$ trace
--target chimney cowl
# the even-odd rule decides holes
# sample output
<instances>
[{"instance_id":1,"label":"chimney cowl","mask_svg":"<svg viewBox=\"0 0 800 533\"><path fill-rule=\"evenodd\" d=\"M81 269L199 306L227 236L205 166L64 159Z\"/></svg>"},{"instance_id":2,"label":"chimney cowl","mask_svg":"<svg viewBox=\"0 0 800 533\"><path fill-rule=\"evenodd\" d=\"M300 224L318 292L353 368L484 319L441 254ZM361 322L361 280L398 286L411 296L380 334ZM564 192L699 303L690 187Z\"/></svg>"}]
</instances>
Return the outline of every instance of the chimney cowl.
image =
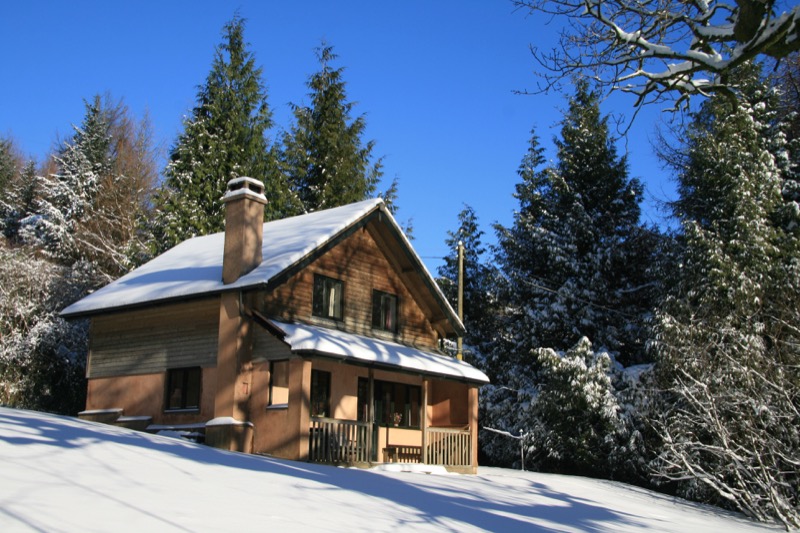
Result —
<instances>
[{"instance_id":1,"label":"chimney cowl","mask_svg":"<svg viewBox=\"0 0 800 533\"><path fill-rule=\"evenodd\" d=\"M222 199L223 203L227 202L242 196L247 196L266 205L267 199L264 194L265 187L263 183L255 179L248 177L238 177L230 180L227 184L227 190Z\"/></svg>"}]
</instances>

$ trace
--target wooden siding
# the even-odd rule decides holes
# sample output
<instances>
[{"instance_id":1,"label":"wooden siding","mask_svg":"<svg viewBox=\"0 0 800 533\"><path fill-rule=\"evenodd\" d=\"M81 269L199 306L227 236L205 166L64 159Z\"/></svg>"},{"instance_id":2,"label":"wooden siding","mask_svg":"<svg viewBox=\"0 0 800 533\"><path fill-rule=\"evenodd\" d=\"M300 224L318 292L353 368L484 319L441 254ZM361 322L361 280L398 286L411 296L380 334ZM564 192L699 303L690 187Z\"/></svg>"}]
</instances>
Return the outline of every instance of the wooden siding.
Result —
<instances>
[{"instance_id":1,"label":"wooden siding","mask_svg":"<svg viewBox=\"0 0 800 533\"><path fill-rule=\"evenodd\" d=\"M256 323L253 326L253 348L252 359L254 363L273 360L284 360L290 358L291 352L287 344L279 340L270 332Z\"/></svg>"},{"instance_id":2,"label":"wooden siding","mask_svg":"<svg viewBox=\"0 0 800 533\"><path fill-rule=\"evenodd\" d=\"M88 371L87 376L91 378L164 372L168 368L195 366L208 367L216 366L218 343L219 311L219 297L93 317Z\"/></svg>"},{"instance_id":3,"label":"wooden siding","mask_svg":"<svg viewBox=\"0 0 800 533\"><path fill-rule=\"evenodd\" d=\"M287 321L298 320L341 329L350 332L430 349L436 349L438 336L427 317L402 279L401 275L393 268L370 233L366 228L361 228L264 297L263 312L268 316L273 316ZM319 274L344 281L344 316L341 322L314 317L312 313L314 274ZM398 299L398 333L386 332L372 329L372 289L396 295Z\"/></svg>"},{"instance_id":4,"label":"wooden siding","mask_svg":"<svg viewBox=\"0 0 800 533\"><path fill-rule=\"evenodd\" d=\"M200 410L165 411L164 395L165 389L165 372L91 379L88 382L86 410L98 409L121 408L125 416L152 416L152 424L169 426L178 425L203 423L214 417L214 397L216 389L216 368L207 368L202 370L201 399Z\"/></svg>"}]
</instances>

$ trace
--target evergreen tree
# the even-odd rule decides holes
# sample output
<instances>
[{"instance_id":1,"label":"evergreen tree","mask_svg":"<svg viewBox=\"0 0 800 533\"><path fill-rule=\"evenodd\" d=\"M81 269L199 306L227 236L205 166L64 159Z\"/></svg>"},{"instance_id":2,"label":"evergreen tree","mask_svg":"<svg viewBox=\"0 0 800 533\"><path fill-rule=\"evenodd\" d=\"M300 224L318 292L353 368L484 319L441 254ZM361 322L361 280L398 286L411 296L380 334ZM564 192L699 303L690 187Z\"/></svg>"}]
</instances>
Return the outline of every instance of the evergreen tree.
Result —
<instances>
[{"instance_id":1,"label":"evergreen tree","mask_svg":"<svg viewBox=\"0 0 800 533\"><path fill-rule=\"evenodd\" d=\"M310 104L306 106L294 105L294 123L290 130L284 134L281 161L282 171L288 178L304 212L335 207L372 197L381 176L381 160L372 161L373 141L363 142L361 138L366 127L365 116L351 117L353 103L347 101L346 84L343 79L343 67L335 68L330 65L337 57L330 46L324 45L316 51L320 65L320 71L312 75L308 81Z\"/></svg>"},{"instance_id":2,"label":"evergreen tree","mask_svg":"<svg viewBox=\"0 0 800 533\"><path fill-rule=\"evenodd\" d=\"M800 53L796 53L783 60L777 81L777 86L779 93L779 111L786 125L787 145L790 161L788 170L785 174L782 189L784 204L782 215L782 225L785 230L795 235L800 235L800 226L793 223L800 215Z\"/></svg>"},{"instance_id":3,"label":"evergreen tree","mask_svg":"<svg viewBox=\"0 0 800 533\"><path fill-rule=\"evenodd\" d=\"M685 243L678 280L659 312L651 346L658 355L659 378L669 394L665 399L668 410L661 426L664 446L656 464L661 478L678 481L679 491L685 496L735 508L758 520L778 519L788 527L800 525L798 506L800 439L800 355L798 348L800 287L797 238L788 228L797 225L797 218L786 226L786 201L782 193L783 181L790 166L783 126L776 111L775 93L761 82L758 67L749 64L735 73L741 96L736 104L724 97L713 97L704 104L685 133L684 155L678 174L680 199L672 206L681 223Z\"/></svg>"},{"instance_id":4,"label":"evergreen tree","mask_svg":"<svg viewBox=\"0 0 800 533\"><path fill-rule=\"evenodd\" d=\"M618 414L619 406L612 386L610 373L613 361L607 352L595 352L587 338L583 337L575 346L566 352L558 353L554 349L542 348L535 351L541 369L539 393L533 409L536 423L532 428L533 452L540 452L540 463L543 469L557 469L561 472L582 475L607 475L609 471L608 459L617 443L613 436L617 433L619 422Z\"/></svg>"},{"instance_id":5,"label":"evergreen tree","mask_svg":"<svg viewBox=\"0 0 800 533\"><path fill-rule=\"evenodd\" d=\"M34 214L20 221L19 236L26 242L43 248L48 255L66 266L81 261L93 263L102 279L107 282L125 273L136 264L144 242L139 227L148 216L151 188L157 178L148 120L138 122L131 117L129 109L121 102L113 104L108 96L105 102L98 96L86 104L86 114L81 125L53 158L54 172L38 179L38 198ZM31 182L22 186L35 187Z\"/></svg>"},{"instance_id":6,"label":"evergreen tree","mask_svg":"<svg viewBox=\"0 0 800 533\"><path fill-rule=\"evenodd\" d=\"M11 139L0 139L0 203L4 199L8 188L18 175L22 165L22 159L18 153Z\"/></svg>"},{"instance_id":7,"label":"evergreen tree","mask_svg":"<svg viewBox=\"0 0 800 533\"><path fill-rule=\"evenodd\" d=\"M63 146L56 159L57 173L43 179L40 186L42 198L37 207L38 217L26 236L28 241L42 246L50 256L65 264L70 264L80 259L82 253L78 235L80 225L91 217L93 203L97 194L102 178L110 173L112 162L109 156L110 139L107 123L102 112L100 98L96 96L92 102L85 102L86 114L80 127L76 127L72 139Z\"/></svg>"},{"instance_id":8,"label":"evergreen tree","mask_svg":"<svg viewBox=\"0 0 800 533\"><path fill-rule=\"evenodd\" d=\"M0 213L1 217L0 221L5 237L13 242L17 242L19 238L19 231L23 220L35 214L37 203L37 193L39 181L36 175L35 162L32 160L27 163L18 179L12 181L6 194L6 201L0 201Z\"/></svg>"},{"instance_id":9,"label":"evergreen tree","mask_svg":"<svg viewBox=\"0 0 800 533\"><path fill-rule=\"evenodd\" d=\"M642 361L644 337L643 321L651 306L653 285L647 274L656 236L638 224L642 189L638 180L628 178L626 159L618 156L608 133L607 118L601 117L597 96L583 82L572 99L562 124L561 139L556 139L558 160L555 166L541 169L544 159L535 133L518 172L522 180L515 189L519 205L512 228L498 227L499 249L498 260L507 281L507 298L515 312L515 338L518 344L516 351L525 360L532 348L547 347L560 351L568 350L584 335L597 346L610 350L623 365Z\"/></svg>"},{"instance_id":10,"label":"evergreen tree","mask_svg":"<svg viewBox=\"0 0 800 533\"><path fill-rule=\"evenodd\" d=\"M224 27L223 43L217 47L211 70L197 94L197 103L190 116L184 122L184 129L171 151L168 164L165 170L163 187L158 196L159 217L153 229L157 251L161 252L190 237L222 231L225 222L221 201L229 180L243 176L249 176L264 182L266 195L270 202L265 208L267 220L295 213L285 180L275 170L274 151L270 150L266 134L272 126L271 112L267 104L267 95L262 79L262 69L256 66L254 56L247 48L244 38L245 21L237 16Z\"/></svg>"},{"instance_id":11,"label":"evergreen tree","mask_svg":"<svg viewBox=\"0 0 800 533\"><path fill-rule=\"evenodd\" d=\"M610 375L597 382L598 372L622 371L619 364L629 365L645 361L645 327L658 288L649 271L656 255L659 234L639 225L641 185L628 177L626 159L618 156L608 131L607 119L601 116L597 95L581 82L562 122L561 139L556 139L558 160L546 168L543 152L535 133L518 171L521 179L514 194L520 204L510 228L497 227L499 244L496 257L501 271L499 339L486 362L495 385L486 388L483 400L485 425L517 433L528 433L529 460L540 468L611 475L615 467L601 451L635 431L618 420L611 425L607 416L594 416L590 410L574 410L579 416L566 425L557 422L558 407L551 402L582 405L587 401L581 390L558 387L563 375L553 357L586 361L590 354L586 346L598 346L590 355L605 354L612 363L595 368L584 363L588 383L603 384L606 397L617 394ZM508 443L499 436L485 434L486 450L501 462L512 455ZM598 453L608 460L597 463Z\"/></svg>"}]
</instances>

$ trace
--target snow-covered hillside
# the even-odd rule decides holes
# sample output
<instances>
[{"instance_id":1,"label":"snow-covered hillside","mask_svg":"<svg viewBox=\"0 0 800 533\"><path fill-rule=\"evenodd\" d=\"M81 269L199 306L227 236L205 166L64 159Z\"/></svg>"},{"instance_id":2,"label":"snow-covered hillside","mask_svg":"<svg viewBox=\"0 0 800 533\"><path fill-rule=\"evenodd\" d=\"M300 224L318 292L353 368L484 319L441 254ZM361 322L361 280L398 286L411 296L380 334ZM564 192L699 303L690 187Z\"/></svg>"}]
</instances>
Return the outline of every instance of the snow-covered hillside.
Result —
<instances>
[{"instance_id":1,"label":"snow-covered hillside","mask_svg":"<svg viewBox=\"0 0 800 533\"><path fill-rule=\"evenodd\" d=\"M617 483L581 478L482 467L478 476L449 475L335 468L225 452L187 442L40 413L0 408L0 531L396 531L400 529L419 531L654 531L695 532L779 531L718 510Z\"/></svg>"}]
</instances>

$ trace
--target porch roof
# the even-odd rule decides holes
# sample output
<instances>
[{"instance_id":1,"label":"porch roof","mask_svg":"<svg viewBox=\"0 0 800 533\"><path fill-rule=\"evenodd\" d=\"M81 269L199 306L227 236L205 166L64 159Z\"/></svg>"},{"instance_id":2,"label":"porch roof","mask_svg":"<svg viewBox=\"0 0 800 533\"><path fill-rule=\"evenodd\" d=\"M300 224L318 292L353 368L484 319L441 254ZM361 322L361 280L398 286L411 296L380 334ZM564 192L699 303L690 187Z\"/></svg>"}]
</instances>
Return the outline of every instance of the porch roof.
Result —
<instances>
[{"instance_id":1,"label":"porch roof","mask_svg":"<svg viewBox=\"0 0 800 533\"><path fill-rule=\"evenodd\" d=\"M401 370L479 383L489 383L488 377L480 370L465 362L447 356L424 351L396 343L344 332L338 330L305 324L279 322L275 320L268 320L282 339L294 353L313 353L369 365L389 367Z\"/></svg>"}]
</instances>

